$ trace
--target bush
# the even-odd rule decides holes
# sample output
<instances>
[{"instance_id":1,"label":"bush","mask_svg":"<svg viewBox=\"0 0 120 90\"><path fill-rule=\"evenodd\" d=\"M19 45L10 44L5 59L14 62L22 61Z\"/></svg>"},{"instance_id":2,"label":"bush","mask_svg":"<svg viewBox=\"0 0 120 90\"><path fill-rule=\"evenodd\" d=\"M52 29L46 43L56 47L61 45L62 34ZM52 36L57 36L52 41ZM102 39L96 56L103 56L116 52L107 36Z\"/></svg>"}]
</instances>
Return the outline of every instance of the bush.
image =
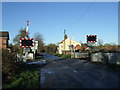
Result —
<instances>
[{"instance_id":1,"label":"bush","mask_svg":"<svg viewBox=\"0 0 120 90\"><path fill-rule=\"evenodd\" d=\"M65 54L60 57L62 58L66 58L64 59L71 58L71 55L65 55Z\"/></svg>"},{"instance_id":2,"label":"bush","mask_svg":"<svg viewBox=\"0 0 120 90\"><path fill-rule=\"evenodd\" d=\"M34 89L39 87L39 70L40 69L36 70L37 67L33 66L30 66L26 64L21 62L17 62L16 59L17 61L16 53L9 53L8 51L3 51L2 54L3 59L2 57L3 62L2 69L3 89L16 88L26 88L26 89L27 90L27 88L33 88L34 88Z\"/></svg>"},{"instance_id":3,"label":"bush","mask_svg":"<svg viewBox=\"0 0 120 90\"><path fill-rule=\"evenodd\" d=\"M55 56L61 57L63 54L56 54Z\"/></svg>"},{"instance_id":4,"label":"bush","mask_svg":"<svg viewBox=\"0 0 120 90\"><path fill-rule=\"evenodd\" d=\"M3 88L6 89L19 88L23 88L27 90L29 88L32 90L33 89L34 90L35 88L39 88L39 70L33 70L35 71L31 70L25 70L27 71L22 71L19 75L15 76L10 84L3 84Z\"/></svg>"},{"instance_id":5,"label":"bush","mask_svg":"<svg viewBox=\"0 0 120 90\"><path fill-rule=\"evenodd\" d=\"M18 63L18 66L16 61L17 61L16 53L9 53L8 51L4 50L2 52L2 71L3 75L2 73L3 77L3 83L6 82L8 82L10 79L11 81L11 79L15 74L19 72L20 68Z\"/></svg>"}]
</instances>

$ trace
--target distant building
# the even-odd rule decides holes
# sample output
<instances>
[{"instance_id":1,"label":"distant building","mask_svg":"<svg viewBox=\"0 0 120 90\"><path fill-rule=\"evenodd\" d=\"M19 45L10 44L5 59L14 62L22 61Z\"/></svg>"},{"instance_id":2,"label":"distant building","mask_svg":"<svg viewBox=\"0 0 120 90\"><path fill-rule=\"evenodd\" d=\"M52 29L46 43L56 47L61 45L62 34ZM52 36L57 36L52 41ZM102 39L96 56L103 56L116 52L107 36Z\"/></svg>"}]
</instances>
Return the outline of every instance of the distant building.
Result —
<instances>
[{"instance_id":1,"label":"distant building","mask_svg":"<svg viewBox=\"0 0 120 90\"><path fill-rule=\"evenodd\" d=\"M70 39L71 38L66 37L68 36L66 34L64 38L66 39L64 40L62 40L59 44L58 48L57 49L59 54L70 54L71 53L70 46L73 46L74 51L77 50L79 50L81 48L81 44L75 41Z\"/></svg>"},{"instance_id":2,"label":"distant building","mask_svg":"<svg viewBox=\"0 0 120 90\"><path fill-rule=\"evenodd\" d=\"M75 48L76 53L78 51L90 50L90 47L87 46L89 45L81 43L81 46L77 45Z\"/></svg>"},{"instance_id":3,"label":"distant building","mask_svg":"<svg viewBox=\"0 0 120 90\"><path fill-rule=\"evenodd\" d=\"M9 32L1 31L0 32L0 49L7 49L8 47L9 34Z\"/></svg>"}]
</instances>

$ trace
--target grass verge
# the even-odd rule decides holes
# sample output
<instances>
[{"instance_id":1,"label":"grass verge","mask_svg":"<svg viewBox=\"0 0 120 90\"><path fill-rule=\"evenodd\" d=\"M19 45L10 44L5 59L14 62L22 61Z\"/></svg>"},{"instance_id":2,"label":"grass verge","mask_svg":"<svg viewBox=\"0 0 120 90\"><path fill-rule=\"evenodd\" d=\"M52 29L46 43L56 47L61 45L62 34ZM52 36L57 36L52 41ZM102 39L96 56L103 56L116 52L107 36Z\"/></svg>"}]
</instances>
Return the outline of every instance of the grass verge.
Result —
<instances>
[{"instance_id":1,"label":"grass verge","mask_svg":"<svg viewBox=\"0 0 120 90\"><path fill-rule=\"evenodd\" d=\"M7 84L3 84L3 89L10 89L19 88L23 88L27 90L29 89L36 90L34 89L39 88L39 68L38 68L34 66L24 65L24 67L22 71L18 74L14 76L11 83Z\"/></svg>"},{"instance_id":2,"label":"grass verge","mask_svg":"<svg viewBox=\"0 0 120 90\"><path fill-rule=\"evenodd\" d=\"M64 59L68 59L71 58L71 55L59 54L52 54L59 57L60 57Z\"/></svg>"}]
</instances>

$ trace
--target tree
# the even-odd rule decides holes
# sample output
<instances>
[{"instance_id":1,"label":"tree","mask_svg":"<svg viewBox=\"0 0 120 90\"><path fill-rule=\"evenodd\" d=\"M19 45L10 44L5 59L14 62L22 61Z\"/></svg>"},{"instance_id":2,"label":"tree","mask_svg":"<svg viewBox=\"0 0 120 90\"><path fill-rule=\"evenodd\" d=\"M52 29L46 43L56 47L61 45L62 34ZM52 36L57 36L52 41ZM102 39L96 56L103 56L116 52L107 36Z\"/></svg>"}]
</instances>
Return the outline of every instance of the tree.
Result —
<instances>
[{"instance_id":1,"label":"tree","mask_svg":"<svg viewBox=\"0 0 120 90\"><path fill-rule=\"evenodd\" d=\"M15 36L15 38L13 40L14 44L15 44L13 48L16 49L18 48L18 52L21 53L23 52L23 48L21 48L19 47L20 43L20 38L24 38L26 34L26 30L22 28L19 30L19 34Z\"/></svg>"},{"instance_id":2,"label":"tree","mask_svg":"<svg viewBox=\"0 0 120 90\"><path fill-rule=\"evenodd\" d=\"M56 53L57 49L57 45L51 43L51 44L46 45L45 48L45 52L52 54Z\"/></svg>"},{"instance_id":3,"label":"tree","mask_svg":"<svg viewBox=\"0 0 120 90\"><path fill-rule=\"evenodd\" d=\"M111 46L111 44L107 43L105 43L104 46Z\"/></svg>"},{"instance_id":4,"label":"tree","mask_svg":"<svg viewBox=\"0 0 120 90\"><path fill-rule=\"evenodd\" d=\"M22 28L19 30L19 34L15 36L15 39L14 37L13 41L15 44L15 45L19 46L20 38L24 38L26 34L26 30Z\"/></svg>"},{"instance_id":5,"label":"tree","mask_svg":"<svg viewBox=\"0 0 120 90\"><path fill-rule=\"evenodd\" d=\"M114 51L118 50L118 45L117 47L116 43L112 42L113 43L108 43L104 44L104 47L108 50Z\"/></svg>"},{"instance_id":6,"label":"tree","mask_svg":"<svg viewBox=\"0 0 120 90\"><path fill-rule=\"evenodd\" d=\"M112 45L118 45L114 42L109 43Z\"/></svg>"},{"instance_id":7,"label":"tree","mask_svg":"<svg viewBox=\"0 0 120 90\"><path fill-rule=\"evenodd\" d=\"M43 38L42 34L41 34L38 32L34 34L34 37L35 41L38 41L38 49L39 51L43 51L44 49L44 45Z\"/></svg>"},{"instance_id":8,"label":"tree","mask_svg":"<svg viewBox=\"0 0 120 90\"><path fill-rule=\"evenodd\" d=\"M99 47L103 46L103 40L102 39L98 39L98 43L97 41L98 46L101 46Z\"/></svg>"}]
</instances>

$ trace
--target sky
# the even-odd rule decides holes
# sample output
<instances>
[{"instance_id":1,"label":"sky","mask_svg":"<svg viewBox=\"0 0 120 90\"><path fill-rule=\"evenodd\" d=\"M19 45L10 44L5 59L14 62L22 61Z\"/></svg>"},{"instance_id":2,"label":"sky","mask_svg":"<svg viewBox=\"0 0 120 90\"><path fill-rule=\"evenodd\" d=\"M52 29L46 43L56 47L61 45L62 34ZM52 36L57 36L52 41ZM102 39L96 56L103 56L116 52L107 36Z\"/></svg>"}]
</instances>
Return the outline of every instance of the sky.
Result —
<instances>
[{"instance_id":1,"label":"sky","mask_svg":"<svg viewBox=\"0 0 120 90\"><path fill-rule=\"evenodd\" d=\"M69 38L73 39L78 42L82 41L80 42L86 43L86 35L97 35L97 38L103 40L104 43L111 43L113 42L117 44L118 42L118 3L116 2L3 2L2 5L2 30L5 31L9 31L10 37L10 43L12 43L13 38L18 34L20 29L26 27L26 21L28 20L30 21L29 30L30 36L32 39L35 33L40 33L43 35L44 41L45 44L54 43L56 44L57 43L63 40L64 33L64 29L66 30L66 34L67 34Z\"/></svg>"}]
</instances>

